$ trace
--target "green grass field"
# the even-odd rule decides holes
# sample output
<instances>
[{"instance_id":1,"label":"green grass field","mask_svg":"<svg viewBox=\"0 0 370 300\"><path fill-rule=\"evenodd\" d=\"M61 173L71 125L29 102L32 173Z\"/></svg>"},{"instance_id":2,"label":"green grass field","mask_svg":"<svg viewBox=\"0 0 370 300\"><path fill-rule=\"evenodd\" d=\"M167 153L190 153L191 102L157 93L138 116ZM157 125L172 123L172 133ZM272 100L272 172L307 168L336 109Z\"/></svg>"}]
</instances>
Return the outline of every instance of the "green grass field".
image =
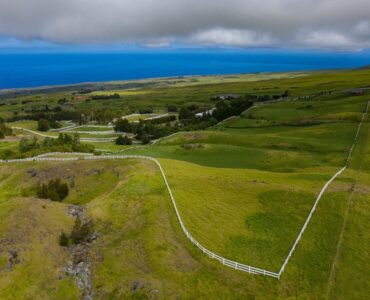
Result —
<instances>
[{"instance_id":1,"label":"green grass field","mask_svg":"<svg viewBox=\"0 0 370 300\"><path fill-rule=\"evenodd\" d=\"M73 130L81 132L87 131L90 132L96 131L99 132L111 131L114 129L110 127L105 127L89 126L83 126L75 129L71 129Z\"/></svg>"},{"instance_id":2,"label":"green grass field","mask_svg":"<svg viewBox=\"0 0 370 300\"><path fill-rule=\"evenodd\" d=\"M93 293L95 299L366 299L370 288L368 261L369 237L370 163L369 140L370 128L368 115L363 124L349 167L327 190L280 280L252 275L225 267L201 253L182 233L164 183L154 162L138 160L57 162L29 163L22 165L0 165L0 264L0 299L78 299L78 292L71 278L61 275L61 268L66 264L67 252L56 243L61 229L70 230L73 220L65 215L65 205L72 204L84 205L101 236L91 247ZM232 260L278 272L301 228L319 192L327 180L344 165L362 114L370 97L368 92L361 96L350 96L346 91L311 99L257 104L242 115L208 130L180 133L151 146L136 148L121 153L146 155L158 158L164 169L185 225L194 238L211 251ZM199 103L210 104L212 95L224 93L273 93L289 89L297 96L331 90L343 90L367 85L370 78L370 70L359 70L304 74L264 74L253 76L241 75L226 77L199 77L156 82L145 88L126 91L114 103L109 100L80 103L75 105L99 105L105 101L126 113L151 104L159 111L169 104ZM74 187L62 204L34 198L34 185L48 178L59 178L67 182L74 181ZM18 250L21 262L8 271L8 250ZM115 152L129 147L105 143L95 143L97 148ZM0 149L17 146L12 142L0 142ZM34 122L20 123L25 128L34 129ZM36 169L37 176L32 177L30 169ZM39 272L45 275L33 279Z\"/></svg>"}]
</instances>

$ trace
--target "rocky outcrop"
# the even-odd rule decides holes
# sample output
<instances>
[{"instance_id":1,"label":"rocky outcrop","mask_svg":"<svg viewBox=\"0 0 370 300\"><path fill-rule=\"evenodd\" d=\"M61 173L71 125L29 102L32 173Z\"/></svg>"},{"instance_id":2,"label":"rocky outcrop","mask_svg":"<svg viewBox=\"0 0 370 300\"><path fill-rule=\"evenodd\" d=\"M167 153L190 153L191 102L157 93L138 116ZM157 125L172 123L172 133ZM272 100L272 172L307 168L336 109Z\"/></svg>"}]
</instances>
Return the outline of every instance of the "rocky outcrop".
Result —
<instances>
[{"instance_id":1,"label":"rocky outcrop","mask_svg":"<svg viewBox=\"0 0 370 300\"><path fill-rule=\"evenodd\" d=\"M66 275L74 277L76 284L82 295L81 300L92 300L93 298L91 276L91 265L92 267L91 257L89 256L89 252L91 243L95 242L99 237L99 233L95 231L91 231L92 233L87 236L85 240L76 244L68 245L68 251L70 255L70 258L67 265L64 269ZM86 210L83 206L75 205L69 205L66 210L67 215L75 218L86 224L92 224L92 222L86 215Z\"/></svg>"}]
</instances>

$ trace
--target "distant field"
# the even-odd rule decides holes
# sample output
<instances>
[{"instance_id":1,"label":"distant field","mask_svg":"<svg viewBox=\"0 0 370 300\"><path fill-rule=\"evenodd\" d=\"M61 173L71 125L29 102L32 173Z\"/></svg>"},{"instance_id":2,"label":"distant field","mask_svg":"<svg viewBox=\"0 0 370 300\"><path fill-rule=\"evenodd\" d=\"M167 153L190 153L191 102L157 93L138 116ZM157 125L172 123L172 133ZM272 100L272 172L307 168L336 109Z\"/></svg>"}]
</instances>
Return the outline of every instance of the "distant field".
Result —
<instances>
[{"instance_id":1,"label":"distant field","mask_svg":"<svg viewBox=\"0 0 370 300\"><path fill-rule=\"evenodd\" d=\"M145 86L141 88L120 90L114 89L102 92L95 92L92 94L111 94L117 92L123 95L120 99L112 99L87 101L91 95L74 95L70 92L43 93L23 96L1 100L3 104L0 108L0 117L10 117L15 113L19 114L26 111L44 108L46 104L51 108L57 105L59 99L67 99L66 107L80 110L98 109L107 110L117 113L117 117L137 113L140 109L150 107L154 108L159 112L167 112L167 105L176 105L180 107L186 105L194 104L207 106L211 106L215 103L210 98L220 94L237 93L243 95L247 93L261 95L267 94L274 95L289 90L293 96L301 96L324 91L333 91L368 86L369 70L315 72L309 73L273 73L202 77L193 77L178 79L153 79L145 82Z\"/></svg>"},{"instance_id":2,"label":"distant field","mask_svg":"<svg viewBox=\"0 0 370 300\"><path fill-rule=\"evenodd\" d=\"M89 132L96 131L102 132L107 131L111 131L115 130L111 127L104 127L88 126L84 126L80 127L73 129L72 130L84 132L85 131L91 131Z\"/></svg>"},{"instance_id":3,"label":"distant field","mask_svg":"<svg viewBox=\"0 0 370 300\"><path fill-rule=\"evenodd\" d=\"M124 118L131 122L138 122L140 120L144 120L150 118L159 116L161 114L150 113L152 114L132 114L127 116L123 116L123 118Z\"/></svg>"}]
</instances>

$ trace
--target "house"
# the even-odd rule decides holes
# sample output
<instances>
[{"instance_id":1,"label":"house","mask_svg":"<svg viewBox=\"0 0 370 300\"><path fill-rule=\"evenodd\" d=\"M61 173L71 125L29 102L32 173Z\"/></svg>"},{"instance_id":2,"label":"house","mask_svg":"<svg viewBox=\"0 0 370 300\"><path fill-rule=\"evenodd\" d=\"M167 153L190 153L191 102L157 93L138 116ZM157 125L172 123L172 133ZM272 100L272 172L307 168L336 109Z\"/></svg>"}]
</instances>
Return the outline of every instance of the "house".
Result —
<instances>
[{"instance_id":1,"label":"house","mask_svg":"<svg viewBox=\"0 0 370 300\"><path fill-rule=\"evenodd\" d=\"M215 109L214 107L213 109L202 112L195 114L195 116L200 118L203 117L208 116L212 116L213 113Z\"/></svg>"},{"instance_id":2,"label":"house","mask_svg":"<svg viewBox=\"0 0 370 300\"><path fill-rule=\"evenodd\" d=\"M238 94L226 94L222 95L218 95L214 98L217 100L226 100L239 99L241 96Z\"/></svg>"},{"instance_id":3,"label":"house","mask_svg":"<svg viewBox=\"0 0 370 300\"><path fill-rule=\"evenodd\" d=\"M362 89L353 89L349 91L349 94L352 95L356 96L357 95L362 95L364 94L364 90Z\"/></svg>"}]
</instances>

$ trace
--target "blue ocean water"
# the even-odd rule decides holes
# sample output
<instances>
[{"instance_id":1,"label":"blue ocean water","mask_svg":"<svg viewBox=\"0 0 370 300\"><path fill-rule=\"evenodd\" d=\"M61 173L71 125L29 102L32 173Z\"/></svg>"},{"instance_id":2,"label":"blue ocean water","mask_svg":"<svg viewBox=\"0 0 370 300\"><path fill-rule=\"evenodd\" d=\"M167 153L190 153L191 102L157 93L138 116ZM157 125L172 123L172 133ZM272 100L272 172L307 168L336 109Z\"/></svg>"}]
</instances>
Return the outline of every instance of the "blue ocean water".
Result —
<instances>
[{"instance_id":1,"label":"blue ocean water","mask_svg":"<svg viewBox=\"0 0 370 300\"><path fill-rule=\"evenodd\" d=\"M370 52L327 52L281 51L246 51L194 51L190 50L182 51L172 50L174 51L153 51L110 53L106 52L88 53L0 53L0 89L43 86L41 85L54 85L101 81L121 80L171 76L220 74L312 70L357 67L370 64Z\"/></svg>"}]
</instances>

